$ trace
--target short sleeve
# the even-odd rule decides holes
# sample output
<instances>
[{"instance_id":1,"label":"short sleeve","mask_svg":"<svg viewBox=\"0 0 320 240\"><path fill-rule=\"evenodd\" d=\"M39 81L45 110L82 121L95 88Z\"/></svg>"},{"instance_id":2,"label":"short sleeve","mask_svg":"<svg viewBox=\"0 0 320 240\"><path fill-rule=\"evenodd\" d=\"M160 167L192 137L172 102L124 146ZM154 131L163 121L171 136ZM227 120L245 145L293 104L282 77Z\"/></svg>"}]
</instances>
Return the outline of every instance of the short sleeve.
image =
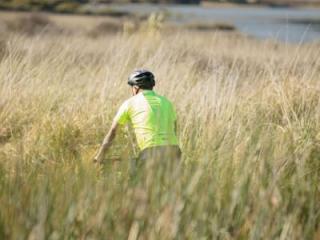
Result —
<instances>
[{"instance_id":1,"label":"short sleeve","mask_svg":"<svg viewBox=\"0 0 320 240\"><path fill-rule=\"evenodd\" d=\"M129 111L128 103L127 101L123 103L120 107L114 119L114 122L116 122L121 125L125 125L130 119L128 109Z\"/></svg>"}]
</instances>

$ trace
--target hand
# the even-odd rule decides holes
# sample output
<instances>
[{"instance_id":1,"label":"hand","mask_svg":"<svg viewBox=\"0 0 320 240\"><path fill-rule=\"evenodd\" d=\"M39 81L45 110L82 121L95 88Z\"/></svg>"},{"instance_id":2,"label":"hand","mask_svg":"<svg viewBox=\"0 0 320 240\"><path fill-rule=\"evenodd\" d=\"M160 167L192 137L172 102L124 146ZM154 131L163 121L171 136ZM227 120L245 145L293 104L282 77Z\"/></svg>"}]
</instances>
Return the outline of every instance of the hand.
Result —
<instances>
[{"instance_id":1,"label":"hand","mask_svg":"<svg viewBox=\"0 0 320 240\"><path fill-rule=\"evenodd\" d=\"M101 154L97 154L93 159L93 162L96 164L102 164L103 158Z\"/></svg>"}]
</instances>

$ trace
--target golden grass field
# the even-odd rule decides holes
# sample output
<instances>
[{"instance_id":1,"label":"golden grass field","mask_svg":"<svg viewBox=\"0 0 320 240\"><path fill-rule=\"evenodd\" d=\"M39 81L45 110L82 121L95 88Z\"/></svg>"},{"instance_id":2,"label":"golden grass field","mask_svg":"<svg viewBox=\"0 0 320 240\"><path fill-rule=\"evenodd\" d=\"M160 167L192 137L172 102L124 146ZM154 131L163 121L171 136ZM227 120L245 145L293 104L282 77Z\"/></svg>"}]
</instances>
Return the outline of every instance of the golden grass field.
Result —
<instances>
[{"instance_id":1,"label":"golden grass field","mask_svg":"<svg viewBox=\"0 0 320 240\"><path fill-rule=\"evenodd\" d=\"M320 239L320 70L320 43L296 45L256 40L234 33L182 31L166 32L151 24L136 33L109 34L93 37L83 32L71 34L42 32L30 35L16 32L1 35L0 50L0 239L277 239ZM169 171L165 160L142 169L138 180L129 177L131 159L137 151L126 128L119 134L106 158L110 163L101 169L93 165L92 160L119 106L131 93L125 81L132 70L139 67L148 68L155 73L157 80L156 91L172 100L178 112L179 137L183 154L181 170ZM121 162L112 163L110 159L120 156Z\"/></svg>"}]
</instances>

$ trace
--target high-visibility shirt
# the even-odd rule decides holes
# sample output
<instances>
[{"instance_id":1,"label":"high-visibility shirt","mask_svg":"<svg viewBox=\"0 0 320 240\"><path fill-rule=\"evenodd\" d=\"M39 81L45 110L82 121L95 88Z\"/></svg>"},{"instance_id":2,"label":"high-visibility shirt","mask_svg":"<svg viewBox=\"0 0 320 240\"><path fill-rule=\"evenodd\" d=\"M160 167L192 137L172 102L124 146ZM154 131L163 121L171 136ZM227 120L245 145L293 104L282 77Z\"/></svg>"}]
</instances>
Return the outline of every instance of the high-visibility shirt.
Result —
<instances>
[{"instance_id":1,"label":"high-visibility shirt","mask_svg":"<svg viewBox=\"0 0 320 240\"><path fill-rule=\"evenodd\" d=\"M151 90L143 90L143 91L125 101L118 110L114 120L120 125L124 125L130 122L134 130L139 148L143 150L150 147L169 145L178 145L178 140L175 132L176 112L171 102L166 98L157 94Z\"/></svg>"}]
</instances>

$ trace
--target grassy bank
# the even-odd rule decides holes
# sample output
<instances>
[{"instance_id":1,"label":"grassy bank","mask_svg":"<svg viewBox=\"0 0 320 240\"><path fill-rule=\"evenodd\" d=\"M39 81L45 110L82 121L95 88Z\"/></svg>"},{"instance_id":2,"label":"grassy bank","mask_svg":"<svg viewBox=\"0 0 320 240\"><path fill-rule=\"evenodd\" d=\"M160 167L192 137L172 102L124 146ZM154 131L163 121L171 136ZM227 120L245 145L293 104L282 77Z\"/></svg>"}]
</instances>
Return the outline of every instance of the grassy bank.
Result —
<instances>
[{"instance_id":1,"label":"grassy bank","mask_svg":"<svg viewBox=\"0 0 320 240\"><path fill-rule=\"evenodd\" d=\"M191 32L163 33L151 25L146 32L124 33L93 38L85 34L48 34L44 32L28 35L17 32L1 35L0 54L0 239L7 239L318 239L320 235L319 225L320 219L320 127L319 44L296 46L257 41L232 34ZM176 106L179 119L179 135L183 152L181 171L169 169L165 161L151 164L140 170L141 179L130 178L130 158L137 151L125 129L116 140L107 158L122 158L121 162L107 164L102 170L92 166L91 160L111 122L117 108L130 94L126 81L128 74L136 67L150 68L157 77L157 91L171 99Z\"/></svg>"},{"instance_id":2,"label":"grassy bank","mask_svg":"<svg viewBox=\"0 0 320 240\"><path fill-rule=\"evenodd\" d=\"M0 34L17 33L32 36L41 33L54 35L58 34L67 35L85 35L89 37L96 37L119 33L129 33L129 34L141 31L148 31L161 30L163 34L170 32L182 31L211 32L223 31L228 32L236 32L237 30L235 26L229 23L221 22L193 22L186 24L181 24L169 23L165 12L151 13L150 15L120 18L107 16L94 16L72 15L40 13L10 12L0 11Z\"/></svg>"}]
</instances>

